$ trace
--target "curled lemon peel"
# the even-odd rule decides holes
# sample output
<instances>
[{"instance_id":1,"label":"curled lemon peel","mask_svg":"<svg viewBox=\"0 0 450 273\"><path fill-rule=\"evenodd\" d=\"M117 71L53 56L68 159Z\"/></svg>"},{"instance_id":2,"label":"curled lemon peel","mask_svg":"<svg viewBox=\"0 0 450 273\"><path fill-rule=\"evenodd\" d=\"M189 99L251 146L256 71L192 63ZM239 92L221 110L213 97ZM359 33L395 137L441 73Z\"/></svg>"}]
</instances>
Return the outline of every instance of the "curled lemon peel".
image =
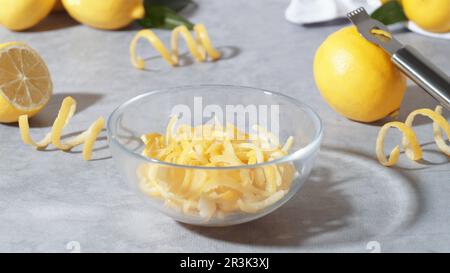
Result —
<instances>
[{"instance_id":1,"label":"curled lemon peel","mask_svg":"<svg viewBox=\"0 0 450 273\"><path fill-rule=\"evenodd\" d=\"M446 134L448 139L450 136L450 125L446 119L442 115L442 110L443 110L442 106L437 106L435 110L427 109L419 109L414 111L409 114L405 122L406 126L412 127L414 119L418 115L422 115L427 117L433 120L433 133L435 142L439 149L444 153L450 157L450 146L446 144L442 133L442 129ZM405 139L402 140L405 141Z\"/></svg>"},{"instance_id":2,"label":"curled lemon peel","mask_svg":"<svg viewBox=\"0 0 450 273\"><path fill-rule=\"evenodd\" d=\"M422 150L418 140L412 128L413 122L416 116L421 115L425 116L433 120L433 131L435 143L442 152L449 156L450 156L450 146L447 145L443 137L442 130L446 133L448 139L450 135L450 125L446 119L442 115L442 106L437 106L435 110L427 109L417 109L409 114L404 123L396 121L386 123L380 130L376 142L376 154L379 162L385 166L394 166L398 161L400 153L400 148L398 145L390 152L389 159L384 155L384 140L389 129L392 128L397 128L403 133L402 141L402 145L408 158L415 161L422 159Z\"/></svg>"},{"instance_id":3,"label":"curled lemon peel","mask_svg":"<svg viewBox=\"0 0 450 273\"><path fill-rule=\"evenodd\" d=\"M450 156L450 145L447 145L443 137L443 136L442 132L440 128L446 128L443 130L447 133L447 138L450 138L450 126L448 122L445 122L445 118L443 123L435 122L433 122L433 130L434 138L435 142L439 149L447 155ZM438 105L435 110L435 112L442 116L443 107Z\"/></svg>"},{"instance_id":4,"label":"curled lemon peel","mask_svg":"<svg viewBox=\"0 0 450 273\"><path fill-rule=\"evenodd\" d=\"M178 46L179 36L183 37L191 54L198 62L202 62L206 61L208 54L212 61L220 59L221 53L213 47L211 40L205 27L203 24L196 24L193 29L194 29L195 37L194 38L188 28L184 25L174 28L171 34L171 52L166 48L164 44L154 32L148 29L142 30L137 33L130 44L130 50L131 64L138 69L145 69L145 62L143 58L137 55L136 48L138 41L142 38L146 39L158 52L162 56L164 60L172 66L177 66L179 63L179 55Z\"/></svg>"},{"instance_id":5,"label":"curled lemon peel","mask_svg":"<svg viewBox=\"0 0 450 273\"><path fill-rule=\"evenodd\" d=\"M83 160L90 160L92 155L92 150L98 135L104 127L105 121L103 117L98 118L89 128L80 134L64 142L61 139L63 129L67 126L69 122L76 110L76 101L71 97L66 97L63 101L57 116L50 131L41 141L35 142L31 137L29 131L28 115L23 115L19 117L19 127L22 140L25 144L33 146L38 149L44 149L51 144L61 150L67 151L79 145L83 144Z\"/></svg>"},{"instance_id":6,"label":"curled lemon peel","mask_svg":"<svg viewBox=\"0 0 450 273\"><path fill-rule=\"evenodd\" d=\"M395 165L398 160L400 153L400 149L399 145L395 146L395 147L390 153L389 159L387 159L384 153L384 140L389 129L392 128L396 128L400 130L406 140L404 146L405 152L410 159L414 160L418 160L422 158L422 155L419 143L412 128L408 127L404 123L395 121L387 123L380 129L377 139L376 144L376 154L379 162L385 166L390 166Z\"/></svg>"},{"instance_id":7,"label":"curled lemon peel","mask_svg":"<svg viewBox=\"0 0 450 273\"><path fill-rule=\"evenodd\" d=\"M287 193L293 180L297 174L294 167L291 163L282 163L258 167L226 170L210 169L192 169L166 166L155 163L143 163L137 169L140 189L146 194L163 200L167 206L191 215L197 215L206 221L215 216L220 217L232 212L254 213L268 207L282 199ZM293 144L293 138L289 137L283 146L279 145L279 141L274 135L263 128L258 127L257 134L244 134L231 124L224 127L218 124L207 124L199 126L193 128L184 124L176 126L177 116L170 118L164 135L156 133L145 134L141 138L145 145L142 155L162 161L186 165L218 167L225 166L239 166L262 163L287 155ZM262 146L265 141L270 141L271 147ZM200 131L203 135L194 134Z\"/></svg>"}]
</instances>

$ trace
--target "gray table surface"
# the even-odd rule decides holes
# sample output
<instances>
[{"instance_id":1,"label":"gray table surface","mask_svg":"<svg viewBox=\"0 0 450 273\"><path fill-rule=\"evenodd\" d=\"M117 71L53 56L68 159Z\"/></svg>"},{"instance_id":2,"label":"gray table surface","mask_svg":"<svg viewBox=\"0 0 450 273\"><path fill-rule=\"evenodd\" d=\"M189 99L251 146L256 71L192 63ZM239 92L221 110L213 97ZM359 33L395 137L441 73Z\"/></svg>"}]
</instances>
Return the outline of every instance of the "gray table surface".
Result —
<instances>
[{"instance_id":1,"label":"gray table surface","mask_svg":"<svg viewBox=\"0 0 450 273\"><path fill-rule=\"evenodd\" d=\"M398 167L386 168L379 165L374 157L374 143L380 125L352 122L334 113L321 98L314 83L312 71L314 51L328 35L343 25L330 24L305 27L288 23L282 16L288 1L267 0L263 1L203 1L197 1L198 6L184 12L192 20L206 25L215 44L225 55L223 60L213 63L197 64L190 62L176 69L169 67L146 44L139 49L151 60L152 70L140 71L131 68L127 46L136 32L136 27L116 32L95 30L75 23L65 15L54 15L29 32L16 33L0 28L0 41L22 40L38 50L47 63L52 74L55 94L47 108L31 122L33 136L42 136L48 131L61 101L69 94L79 102L79 109L67 132L82 130L100 115L107 117L113 109L126 100L147 90L190 84L215 83L255 86L284 93L309 104L319 112L324 122L325 138L316 166L308 181L298 194L282 208L263 218L247 224L224 228L203 228L180 224L154 210L134 193L120 177L111 159L104 134L94 154L95 161L84 162L77 148L71 154L57 151L39 152L21 143L17 125L0 125L0 251L65 252L81 247L81 251L188 252L253 252L279 252L344 251L367 252L378 249L383 252L400 251L450 252L450 166L448 157L438 153L434 144L429 119L418 119L416 130L421 142L426 144L424 150L426 160L413 164L403 157ZM446 72L450 73L450 41L427 38L413 33L398 33L398 39L414 46ZM435 102L411 82L399 115L402 119L414 108L435 106ZM166 43L169 39L169 31L156 31ZM392 147L398 139L389 139L387 145Z\"/></svg>"}]
</instances>

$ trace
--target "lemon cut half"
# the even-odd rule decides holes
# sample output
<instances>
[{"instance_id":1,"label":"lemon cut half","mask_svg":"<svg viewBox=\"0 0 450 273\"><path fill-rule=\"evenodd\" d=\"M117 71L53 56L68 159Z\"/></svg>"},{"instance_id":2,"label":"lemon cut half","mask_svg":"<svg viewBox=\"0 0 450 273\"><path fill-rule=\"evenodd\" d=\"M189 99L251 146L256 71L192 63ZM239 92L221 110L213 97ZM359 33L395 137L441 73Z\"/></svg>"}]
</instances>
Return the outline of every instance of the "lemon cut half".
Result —
<instances>
[{"instance_id":1,"label":"lemon cut half","mask_svg":"<svg viewBox=\"0 0 450 273\"><path fill-rule=\"evenodd\" d=\"M49 71L45 63L35 50L23 43L17 42L13 42L0 45L0 122L7 123L18 121L19 115L27 115L30 117L38 113L48 102L52 94L53 87Z\"/></svg>"}]
</instances>

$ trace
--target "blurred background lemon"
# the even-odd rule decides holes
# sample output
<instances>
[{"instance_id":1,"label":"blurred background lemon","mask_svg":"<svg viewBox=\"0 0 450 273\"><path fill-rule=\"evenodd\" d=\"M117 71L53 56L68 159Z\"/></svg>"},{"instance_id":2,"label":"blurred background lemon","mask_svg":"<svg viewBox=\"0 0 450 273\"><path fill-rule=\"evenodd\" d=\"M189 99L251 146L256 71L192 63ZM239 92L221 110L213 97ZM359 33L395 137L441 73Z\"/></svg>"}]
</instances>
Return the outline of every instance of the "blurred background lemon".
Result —
<instances>
[{"instance_id":1,"label":"blurred background lemon","mask_svg":"<svg viewBox=\"0 0 450 273\"><path fill-rule=\"evenodd\" d=\"M380 48L364 39L357 31L354 26L343 28L330 35L317 50L314 61L314 77L321 94L330 106L337 112L350 119L363 122L372 122L383 118L400 108L406 86L406 79L391 61L389 56Z\"/></svg>"},{"instance_id":2,"label":"blurred background lemon","mask_svg":"<svg viewBox=\"0 0 450 273\"><path fill-rule=\"evenodd\" d=\"M111 30L118 29L125 27L135 20L143 18L145 14L145 12L143 0L79 0L75 1L69 0L62 0L65 9L74 19L84 24L95 28Z\"/></svg>"},{"instance_id":3,"label":"blurred background lemon","mask_svg":"<svg viewBox=\"0 0 450 273\"><path fill-rule=\"evenodd\" d=\"M6 27L11 30L18 31L24 30L32 27L39 23L43 19L49 14L55 5L55 0L0 0L0 24Z\"/></svg>"},{"instance_id":4,"label":"blurred background lemon","mask_svg":"<svg viewBox=\"0 0 450 273\"><path fill-rule=\"evenodd\" d=\"M404 11L409 20L413 21L417 25L423 29L432 32L442 33L446 32L450 32L450 0L406 0L402 2Z\"/></svg>"}]
</instances>

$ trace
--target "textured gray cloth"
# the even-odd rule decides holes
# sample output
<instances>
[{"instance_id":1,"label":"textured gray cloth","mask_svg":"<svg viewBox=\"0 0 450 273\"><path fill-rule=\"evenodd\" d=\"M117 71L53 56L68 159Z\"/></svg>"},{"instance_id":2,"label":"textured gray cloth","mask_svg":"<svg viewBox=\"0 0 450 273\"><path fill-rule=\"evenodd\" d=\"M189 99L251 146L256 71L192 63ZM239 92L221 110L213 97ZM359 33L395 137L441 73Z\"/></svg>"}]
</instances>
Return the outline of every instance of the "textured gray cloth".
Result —
<instances>
[{"instance_id":1,"label":"textured gray cloth","mask_svg":"<svg viewBox=\"0 0 450 273\"><path fill-rule=\"evenodd\" d=\"M386 168L376 163L374 145L379 126L352 122L334 113L321 98L314 83L312 69L315 50L328 35L342 26L329 25L303 27L285 22L283 14L287 1L247 1L243 0L215 1L197 1L198 8L187 12L192 21L206 24L215 45L224 52L224 58L218 62L197 64L188 61L185 66L173 69L160 58L152 58L148 63L150 71L139 71L132 68L129 59L128 46L137 29L113 32L95 30L75 23L62 15L54 15L31 32L16 33L0 28L0 41L22 40L38 50L51 70L55 87L55 95L46 110L31 122L33 136L43 136L49 129L63 98L69 94L79 102L79 109L67 131L72 132L85 128L100 115L107 117L113 109L126 100L147 90L183 85L205 83L219 83L255 86L284 93L309 104L319 112L325 124L324 143L314 171L305 185L293 199L280 209L257 221L229 228L201 228L180 224L157 212L132 192L118 174L103 137L94 154L96 161L84 162L78 148L72 154L58 151L40 152L22 144L17 125L0 125L0 251L48 251L67 252L80 246L82 251L224 251L302 252L321 251L346 251L369 252L380 247L382 252L399 251L450 251L450 169L447 157L438 153L432 142L431 123L426 119L418 119L416 131L422 143L426 143L424 154L427 161L412 163L403 156L398 167ZM400 33L398 39L414 46L444 71L450 73L450 41L431 39L411 33ZM435 102L415 86L409 86L400 115L403 119L414 108L435 106ZM139 50L149 57L158 55L146 44L142 43ZM157 30L164 43L169 41L169 32ZM390 148L398 142L398 138L386 142Z\"/></svg>"}]
</instances>

